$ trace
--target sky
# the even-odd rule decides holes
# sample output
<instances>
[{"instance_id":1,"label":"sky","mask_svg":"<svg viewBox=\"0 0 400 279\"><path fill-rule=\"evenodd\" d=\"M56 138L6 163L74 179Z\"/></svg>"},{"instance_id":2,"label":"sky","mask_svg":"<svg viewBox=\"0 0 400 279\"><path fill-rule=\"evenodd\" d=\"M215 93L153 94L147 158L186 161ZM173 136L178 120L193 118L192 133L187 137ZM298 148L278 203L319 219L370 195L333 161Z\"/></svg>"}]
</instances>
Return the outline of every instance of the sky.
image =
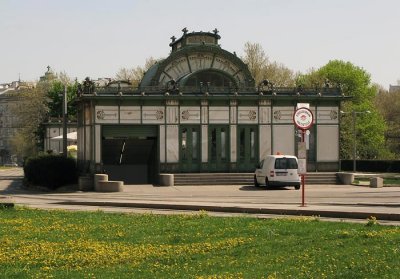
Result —
<instances>
[{"instance_id":1,"label":"sky","mask_svg":"<svg viewBox=\"0 0 400 279\"><path fill-rule=\"evenodd\" d=\"M143 66L147 58L166 58L170 52L170 36L181 37L184 26L190 32L219 30L221 48L231 52L235 52L240 56L244 56L244 46L246 42L259 43L271 61L279 62L295 72L307 73L311 68L318 69L332 60L337 59L348 61L368 72L371 76L371 81L379 84L386 88L400 80L400 1L395 0L213 0L63 0L0 0L0 84L17 80L34 81L44 74L48 65L56 72L66 72L71 78L81 80L88 76L93 79L115 76L119 69Z\"/></svg>"}]
</instances>

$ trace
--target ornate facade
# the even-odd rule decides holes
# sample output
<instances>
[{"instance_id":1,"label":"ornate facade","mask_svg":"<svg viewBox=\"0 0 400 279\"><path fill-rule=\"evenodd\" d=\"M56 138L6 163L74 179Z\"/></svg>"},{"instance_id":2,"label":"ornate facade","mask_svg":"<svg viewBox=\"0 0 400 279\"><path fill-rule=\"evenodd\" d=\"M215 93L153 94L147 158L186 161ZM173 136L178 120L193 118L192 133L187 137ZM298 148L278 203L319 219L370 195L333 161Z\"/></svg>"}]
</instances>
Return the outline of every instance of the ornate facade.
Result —
<instances>
[{"instance_id":1,"label":"ornate facade","mask_svg":"<svg viewBox=\"0 0 400 279\"><path fill-rule=\"evenodd\" d=\"M199 172L252 172L258 162L268 154L279 153L297 155L297 144L300 140L299 134L293 123L293 114L298 103L308 103L314 115L314 124L307 135L308 171L336 171L339 167L339 118L340 104L344 99L339 89L326 87L310 89L300 88L276 88L268 80L256 85L245 63L234 54L220 48L218 31L189 33L184 28L182 37L177 40L173 37L170 46L172 50L168 58L153 65L145 74L138 88L131 88L128 83L112 82L103 87L97 87L88 79L80 85L78 107L78 160L81 170L88 173L105 172L113 179L123 180L127 183L157 183L158 173Z\"/></svg>"}]
</instances>

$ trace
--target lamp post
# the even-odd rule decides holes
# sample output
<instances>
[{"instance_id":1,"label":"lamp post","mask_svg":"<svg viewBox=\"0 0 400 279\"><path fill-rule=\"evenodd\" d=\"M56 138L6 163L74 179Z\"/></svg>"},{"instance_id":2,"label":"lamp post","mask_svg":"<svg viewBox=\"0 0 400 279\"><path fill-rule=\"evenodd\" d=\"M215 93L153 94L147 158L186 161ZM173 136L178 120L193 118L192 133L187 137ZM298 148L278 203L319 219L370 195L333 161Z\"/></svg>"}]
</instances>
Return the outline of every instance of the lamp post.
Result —
<instances>
[{"instance_id":1,"label":"lamp post","mask_svg":"<svg viewBox=\"0 0 400 279\"><path fill-rule=\"evenodd\" d=\"M364 111L358 111L346 112L340 111L341 114L349 114L351 113L352 117L352 121L353 139L353 171L356 172L356 156L357 152L356 141L356 120L357 114L367 114L372 113L368 110Z\"/></svg>"},{"instance_id":2,"label":"lamp post","mask_svg":"<svg viewBox=\"0 0 400 279\"><path fill-rule=\"evenodd\" d=\"M62 115L63 113L63 155L66 159L67 155L67 88L65 84L64 87L64 91L62 96L63 100Z\"/></svg>"}]
</instances>

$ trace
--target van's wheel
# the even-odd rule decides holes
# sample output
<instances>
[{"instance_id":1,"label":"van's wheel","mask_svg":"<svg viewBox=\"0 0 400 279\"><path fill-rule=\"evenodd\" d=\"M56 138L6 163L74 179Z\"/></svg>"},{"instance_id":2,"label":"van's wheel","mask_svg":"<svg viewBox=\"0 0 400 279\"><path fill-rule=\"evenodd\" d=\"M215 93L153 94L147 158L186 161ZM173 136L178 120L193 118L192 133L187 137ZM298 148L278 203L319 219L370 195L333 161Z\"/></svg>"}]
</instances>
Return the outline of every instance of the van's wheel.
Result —
<instances>
[{"instance_id":1,"label":"van's wheel","mask_svg":"<svg viewBox=\"0 0 400 279\"><path fill-rule=\"evenodd\" d=\"M269 187L269 182L267 176L265 180L265 186L267 190Z\"/></svg>"},{"instance_id":2,"label":"van's wheel","mask_svg":"<svg viewBox=\"0 0 400 279\"><path fill-rule=\"evenodd\" d=\"M296 185L295 188L295 190L299 190L300 189L300 185Z\"/></svg>"},{"instance_id":3,"label":"van's wheel","mask_svg":"<svg viewBox=\"0 0 400 279\"><path fill-rule=\"evenodd\" d=\"M256 187L260 187L260 185L257 180L255 175L254 177L254 186Z\"/></svg>"}]
</instances>

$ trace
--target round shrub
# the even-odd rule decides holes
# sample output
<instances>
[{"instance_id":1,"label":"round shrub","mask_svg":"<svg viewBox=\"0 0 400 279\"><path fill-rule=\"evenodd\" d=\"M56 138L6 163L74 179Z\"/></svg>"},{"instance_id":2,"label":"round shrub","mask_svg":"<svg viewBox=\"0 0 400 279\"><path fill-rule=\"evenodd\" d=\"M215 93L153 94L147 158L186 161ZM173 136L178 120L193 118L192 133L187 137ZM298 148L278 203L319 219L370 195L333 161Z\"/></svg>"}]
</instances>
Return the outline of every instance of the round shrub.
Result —
<instances>
[{"instance_id":1,"label":"round shrub","mask_svg":"<svg viewBox=\"0 0 400 279\"><path fill-rule=\"evenodd\" d=\"M43 186L50 189L56 189L61 186L69 184L77 183L77 169L75 160L72 158L66 158L62 156L56 155L40 155L42 156L28 158L25 163L24 168L25 179L26 179L28 183L39 186Z\"/></svg>"}]
</instances>

